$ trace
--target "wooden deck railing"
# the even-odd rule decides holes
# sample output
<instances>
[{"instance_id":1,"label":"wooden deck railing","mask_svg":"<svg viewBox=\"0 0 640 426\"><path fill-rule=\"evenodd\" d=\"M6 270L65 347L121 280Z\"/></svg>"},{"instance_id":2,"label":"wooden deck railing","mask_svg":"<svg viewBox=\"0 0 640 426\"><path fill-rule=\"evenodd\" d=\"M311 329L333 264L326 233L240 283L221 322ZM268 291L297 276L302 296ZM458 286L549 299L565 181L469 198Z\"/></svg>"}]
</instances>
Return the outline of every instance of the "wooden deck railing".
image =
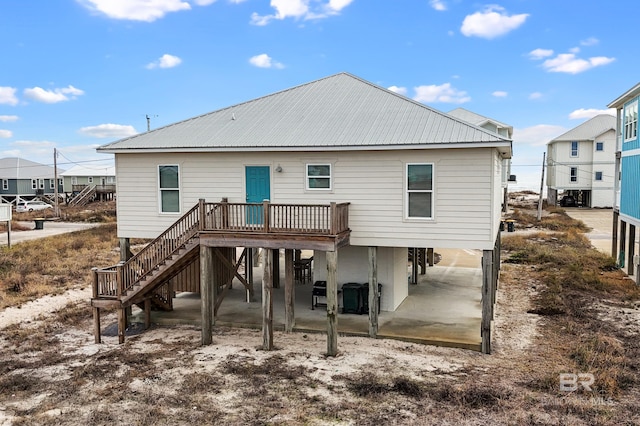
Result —
<instances>
[{"instance_id":1,"label":"wooden deck railing","mask_svg":"<svg viewBox=\"0 0 640 426\"><path fill-rule=\"evenodd\" d=\"M201 201L159 236L126 262L121 262L114 266L102 269L94 268L93 293L94 297L118 299L126 293L179 250L200 232L249 232L279 234L319 234L334 236L348 230L348 203L321 205L312 205L272 204L268 202L254 204L248 203L209 203Z\"/></svg>"}]
</instances>

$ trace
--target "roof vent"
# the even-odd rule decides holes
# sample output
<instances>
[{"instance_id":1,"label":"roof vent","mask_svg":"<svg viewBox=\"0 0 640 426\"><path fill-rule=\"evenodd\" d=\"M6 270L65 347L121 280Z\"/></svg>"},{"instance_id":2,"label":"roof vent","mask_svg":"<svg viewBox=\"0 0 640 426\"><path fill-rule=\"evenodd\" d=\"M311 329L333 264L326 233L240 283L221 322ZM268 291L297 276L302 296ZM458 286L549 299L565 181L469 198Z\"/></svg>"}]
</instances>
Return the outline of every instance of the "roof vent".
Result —
<instances>
[{"instance_id":1,"label":"roof vent","mask_svg":"<svg viewBox=\"0 0 640 426\"><path fill-rule=\"evenodd\" d=\"M235 117L235 113L232 113L232 120L233 120L237 119Z\"/></svg>"}]
</instances>

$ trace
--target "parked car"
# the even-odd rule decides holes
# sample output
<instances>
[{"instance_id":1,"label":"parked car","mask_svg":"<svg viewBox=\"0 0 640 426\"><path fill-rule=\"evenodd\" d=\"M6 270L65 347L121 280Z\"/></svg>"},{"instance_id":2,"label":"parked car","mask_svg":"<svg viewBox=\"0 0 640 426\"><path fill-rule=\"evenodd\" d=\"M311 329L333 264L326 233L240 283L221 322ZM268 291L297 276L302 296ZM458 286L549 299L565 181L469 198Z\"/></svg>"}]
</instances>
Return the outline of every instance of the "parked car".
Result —
<instances>
[{"instance_id":1,"label":"parked car","mask_svg":"<svg viewBox=\"0 0 640 426\"><path fill-rule=\"evenodd\" d=\"M577 203L574 197L573 196L565 195L567 196L563 196L560 202L560 206L563 207L576 207Z\"/></svg>"},{"instance_id":2,"label":"parked car","mask_svg":"<svg viewBox=\"0 0 640 426\"><path fill-rule=\"evenodd\" d=\"M20 201L16 206L16 212L28 212L40 210L44 210L53 208L53 206L49 204L42 201Z\"/></svg>"}]
</instances>

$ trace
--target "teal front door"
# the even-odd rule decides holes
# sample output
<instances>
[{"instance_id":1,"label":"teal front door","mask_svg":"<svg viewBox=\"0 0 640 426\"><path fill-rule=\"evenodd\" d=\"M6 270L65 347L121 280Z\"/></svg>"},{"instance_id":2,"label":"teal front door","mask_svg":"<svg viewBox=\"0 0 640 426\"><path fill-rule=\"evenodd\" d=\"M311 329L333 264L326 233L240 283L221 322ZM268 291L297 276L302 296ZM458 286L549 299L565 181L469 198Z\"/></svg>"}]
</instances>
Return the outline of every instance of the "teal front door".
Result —
<instances>
[{"instance_id":1,"label":"teal front door","mask_svg":"<svg viewBox=\"0 0 640 426\"><path fill-rule=\"evenodd\" d=\"M246 203L261 203L265 200L270 200L270 166L246 166L245 170L246 174ZM258 206L247 206L246 221L249 224L263 224L263 210L262 205Z\"/></svg>"}]
</instances>

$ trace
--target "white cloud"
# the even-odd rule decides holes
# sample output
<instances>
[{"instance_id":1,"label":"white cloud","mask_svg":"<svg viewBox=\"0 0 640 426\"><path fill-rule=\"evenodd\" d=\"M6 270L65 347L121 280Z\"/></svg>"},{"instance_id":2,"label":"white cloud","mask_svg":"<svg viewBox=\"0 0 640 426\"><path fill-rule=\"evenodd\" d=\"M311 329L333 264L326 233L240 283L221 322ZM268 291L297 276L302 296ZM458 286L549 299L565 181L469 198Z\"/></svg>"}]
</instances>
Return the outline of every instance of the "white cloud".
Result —
<instances>
[{"instance_id":1,"label":"white cloud","mask_svg":"<svg viewBox=\"0 0 640 426\"><path fill-rule=\"evenodd\" d=\"M163 17L168 13L191 9L190 3L180 0L76 0L81 4L95 13L103 14L110 18L117 19L152 22Z\"/></svg>"},{"instance_id":2,"label":"white cloud","mask_svg":"<svg viewBox=\"0 0 640 426\"><path fill-rule=\"evenodd\" d=\"M406 87L405 87L392 86L388 87L388 90L393 92L396 93L406 96L408 92Z\"/></svg>"},{"instance_id":3,"label":"white cloud","mask_svg":"<svg viewBox=\"0 0 640 426\"><path fill-rule=\"evenodd\" d=\"M599 40L597 38L593 37L590 37L586 39L581 41L580 44L583 46L591 46L599 44Z\"/></svg>"},{"instance_id":4,"label":"white cloud","mask_svg":"<svg viewBox=\"0 0 640 426\"><path fill-rule=\"evenodd\" d=\"M0 104L14 105L18 105L18 100L15 94L17 90L17 89L10 87L0 87Z\"/></svg>"},{"instance_id":5,"label":"white cloud","mask_svg":"<svg viewBox=\"0 0 640 426\"><path fill-rule=\"evenodd\" d=\"M14 122L18 120L19 118L18 116L14 115L0 115L0 122Z\"/></svg>"},{"instance_id":6,"label":"white cloud","mask_svg":"<svg viewBox=\"0 0 640 426\"><path fill-rule=\"evenodd\" d=\"M251 24L259 26L263 26L268 24L274 20L283 20L288 18L309 20L312 19L321 19L338 14L345 8L351 4L354 0L330 0L325 2L319 1L312 2L310 8L310 0L271 0L270 5L275 9L275 13L270 15L260 15L254 12L251 17Z\"/></svg>"},{"instance_id":7,"label":"white cloud","mask_svg":"<svg viewBox=\"0 0 640 426\"><path fill-rule=\"evenodd\" d=\"M429 2L432 8L438 11L445 11L447 10L447 6L445 2L441 0L430 0Z\"/></svg>"},{"instance_id":8,"label":"white cloud","mask_svg":"<svg viewBox=\"0 0 640 426\"><path fill-rule=\"evenodd\" d=\"M284 68L284 65L278 62L273 60L271 57L266 54L261 54L251 57L249 60L250 63L255 66L261 68L273 68L280 69Z\"/></svg>"},{"instance_id":9,"label":"white cloud","mask_svg":"<svg viewBox=\"0 0 640 426\"><path fill-rule=\"evenodd\" d=\"M79 131L80 134L98 138L122 138L134 135L138 133L133 126L129 125L109 124L102 124L94 126L82 127Z\"/></svg>"},{"instance_id":10,"label":"white cloud","mask_svg":"<svg viewBox=\"0 0 640 426\"><path fill-rule=\"evenodd\" d=\"M0 129L0 138L11 138L13 135L12 131Z\"/></svg>"},{"instance_id":11,"label":"white cloud","mask_svg":"<svg viewBox=\"0 0 640 426\"><path fill-rule=\"evenodd\" d=\"M529 15L525 14L511 15L506 14L505 9L496 5L486 6L484 11L468 15L464 18L461 28L462 34L469 37L474 36L488 39L492 39L503 35L521 26L526 20Z\"/></svg>"},{"instance_id":12,"label":"white cloud","mask_svg":"<svg viewBox=\"0 0 640 426\"><path fill-rule=\"evenodd\" d=\"M534 100L539 99L543 97L543 94L540 92L534 92L530 94L528 98L532 100Z\"/></svg>"},{"instance_id":13,"label":"white cloud","mask_svg":"<svg viewBox=\"0 0 640 426\"><path fill-rule=\"evenodd\" d=\"M529 57L536 60L538 59L542 59L546 57L552 56L554 53L554 51L549 49L541 49L539 48L529 52Z\"/></svg>"},{"instance_id":14,"label":"white cloud","mask_svg":"<svg viewBox=\"0 0 640 426\"><path fill-rule=\"evenodd\" d=\"M506 97L508 96L508 92L504 91L494 91L492 94L492 96L501 98Z\"/></svg>"},{"instance_id":15,"label":"white cloud","mask_svg":"<svg viewBox=\"0 0 640 426\"><path fill-rule=\"evenodd\" d=\"M570 119L589 119L594 117L598 115L605 114L616 116L616 109L587 109L581 108L570 113L569 116Z\"/></svg>"},{"instance_id":16,"label":"white cloud","mask_svg":"<svg viewBox=\"0 0 640 426\"><path fill-rule=\"evenodd\" d=\"M52 90L46 90L40 87L24 89L24 96L35 101L46 103L55 103L67 101L78 97L84 94L84 91L70 85L65 88L56 88Z\"/></svg>"},{"instance_id":17,"label":"white cloud","mask_svg":"<svg viewBox=\"0 0 640 426\"><path fill-rule=\"evenodd\" d=\"M467 92L459 90L451 86L451 83L445 83L441 85L428 85L415 87L416 94L413 99L419 102L426 103L440 102L462 104L470 101L471 99L467 94Z\"/></svg>"},{"instance_id":18,"label":"white cloud","mask_svg":"<svg viewBox=\"0 0 640 426\"><path fill-rule=\"evenodd\" d=\"M542 65L544 69L550 72L559 72L573 74L577 74L588 70L595 67L606 65L614 61L616 58L602 57L592 57L588 59L583 59L576 57L576 54L572 53L566 53L562 54L558 54L555 58L545 60Z\"/></svg>"},{"instance_id":19,"label":"white cloud","mask_svg":"<svg viewBox=\"0 0 640 426\"><path fill-rule=\"evenodd\" d=\"M212 4L216 2L218 0L193 0L193 1L196 5L203 6L207 6ZM232 1L233 3L237 3L244 0L239 0L241 1Z\"/></svg>"},{"instance_id":20,"label":"white cloud","mask_svg":"<svg viewBox=\"0 0 640 426\"><path fill-rule=\"evenodd\" d=\"M546 143L569 130L561 126L541 124L530 127L521 129L514 129L513 136L513 140L519 144L526 144L534 146L539 146L546 145Z\"/></svg>"},{"instance_id":21,"label":"white cloud","mask_svg":"<svg viewBox=\"0 0 640 426\"><path fill-rule=\"evenodd\" d=\"M182 59L176 56L168 54L164 54L157 60L151 63L147 64L146 69L164 68L172 68L178 66L182 61Z\"/></svg>"}]
</instances>

